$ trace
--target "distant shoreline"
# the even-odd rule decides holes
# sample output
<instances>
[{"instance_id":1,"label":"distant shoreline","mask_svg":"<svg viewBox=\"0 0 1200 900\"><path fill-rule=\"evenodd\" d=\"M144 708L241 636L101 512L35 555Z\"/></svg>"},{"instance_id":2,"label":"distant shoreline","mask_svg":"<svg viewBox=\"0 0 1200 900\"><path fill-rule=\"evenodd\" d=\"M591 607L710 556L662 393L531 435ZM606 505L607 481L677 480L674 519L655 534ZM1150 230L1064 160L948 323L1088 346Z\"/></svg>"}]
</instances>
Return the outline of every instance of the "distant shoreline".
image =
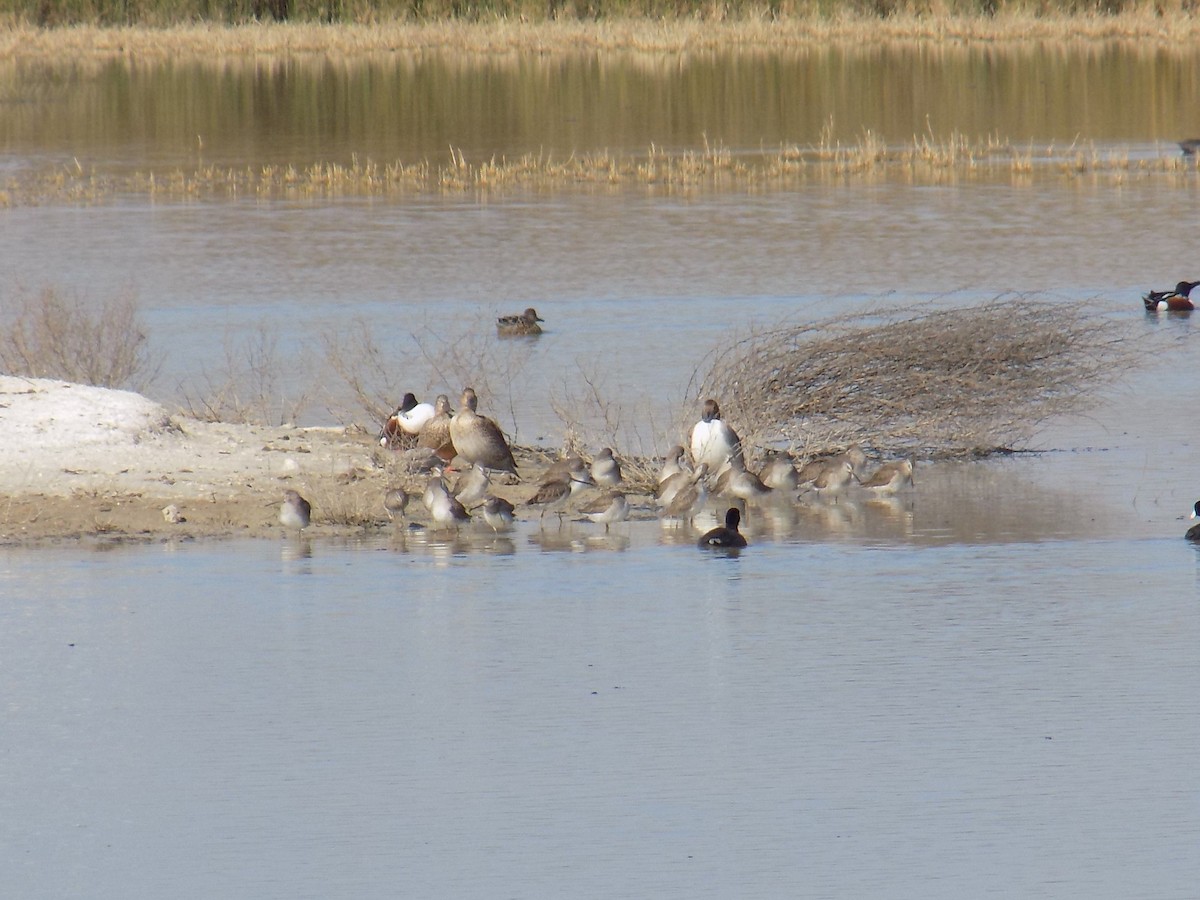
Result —
<instances>
[{"instance_id":1,"label":"distant shoreline","mask_svg":"<svg viewBox=\"0 0 1200 900\"><path fill-rule=\"evenodd\" d=\"M43 28L17 22L0 22L0 60L148 60L178 58L303 55L349 57L428 51L498 54L532 52L537 54L615 51L665 53L804 50L827 45L856 45L898 41L953 47L975 44L1058 42L1067 43L1129 43L1158 52L1195 53L1200 30L1200 18L1183 13L1158 17L1152 11L1109 15L1033 15L1014 12L990 16L919 16L900 14L884 18L851 15L729 21L622 19L523 22L503 18L474 22L451 20L420 24L393 22L365 25L301 23L225 25L207 23L190 25L113 27L82 25Z\"/></svg>"}]
</instances>

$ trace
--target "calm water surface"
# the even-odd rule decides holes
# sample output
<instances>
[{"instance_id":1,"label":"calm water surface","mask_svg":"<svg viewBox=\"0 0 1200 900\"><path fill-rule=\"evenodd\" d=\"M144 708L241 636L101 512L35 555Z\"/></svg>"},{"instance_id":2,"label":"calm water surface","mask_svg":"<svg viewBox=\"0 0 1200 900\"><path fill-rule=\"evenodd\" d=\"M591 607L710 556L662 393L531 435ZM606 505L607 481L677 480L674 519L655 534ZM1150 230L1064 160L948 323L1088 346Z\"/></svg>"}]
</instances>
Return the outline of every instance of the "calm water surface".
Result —
<instances>
[{"instance_id":1,"label":"calm water surface","mask_svg":"<svg viewBox=\"0 0 1200 900\"><path fill-rule=\"evenodd\" d=\"M685 535L645 520L603 534L584 524L449 541L420 533L332 539L0 549L0 665L6 685L0 770L0 863L6 895L26 897L929 897L1194 898L1200 874L1200 777L1196 772L1200 557L1180 536L1200 488L1186 463L1195 450L1192 321L1143 316L1139 292L1195 276L1195 187L1132 177L1125 184L1041 176L923 186L871 180L756 194L540 193L502 200L155 203L132 197L95 207L51 206L0 210L5 291L52 285L98 298L136 291L164 369L149 393L171 403L260 325L278 339L282 391L316 390L306 416L322 423L343 399L323 366L320 338L364 325L389 357L399 389L456 392L469 377L519 440L559 440L561 408L590 380L624 405L620 450L662 452L696 411L684 402L690 378L717 343L750 326L916 304L964 306L1014 291L1110 313L1137 343L1141 363L1078 415L1043 423L1031 457L919 468L915 493L889 505L846 502L751 513L751 547L738 557L703 556ZM777 58L466 65L435 58L361 66L0 69L0 160L6 173L73 158L104 168L438 156L451 144L477 155L696 147L703 133L740 151L815 141L832 115L836 138L854 141L864 128L899 142L928 127L1023 140L1121 142L1150 157L1199 128L1195 54L992 52L817 53ZM495 341L493 317L529 305L549 321L534 343Z\"/></svg>"}]
</instances>

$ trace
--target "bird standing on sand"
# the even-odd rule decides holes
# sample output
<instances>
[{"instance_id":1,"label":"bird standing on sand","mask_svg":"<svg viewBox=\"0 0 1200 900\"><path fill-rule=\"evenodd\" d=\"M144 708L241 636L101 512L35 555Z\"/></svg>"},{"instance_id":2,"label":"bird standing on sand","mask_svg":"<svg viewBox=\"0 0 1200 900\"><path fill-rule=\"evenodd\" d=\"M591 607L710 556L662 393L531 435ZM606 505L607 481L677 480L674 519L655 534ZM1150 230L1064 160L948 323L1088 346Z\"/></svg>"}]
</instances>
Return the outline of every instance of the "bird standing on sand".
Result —
<instances>
[{"instance_id":1,"label":"bird standing on sand","mask_svg":"<svg viewBox=\"0 0 1200 900\"><path fill-rule=\"evenodd\" d=\"M395 488L387 491L384 497L383 503L385 511L388 516L389 520L394 521L397 515L403 518L406 516L406 509L411 497L404 489Z\"/></svg>"},{"instance_id":2,"label":"bird standing on sand","mask_svg":"<svg viewBox=\"0 0 1200 900\"><path fill-rule=\"evenodd\" d=\"M702 548L743 548L747 546L747 541L739 530L741 516L739 510L735 507L730 507L726 513L724 526L715 528L705 533L698 541L698 546Z\"/></svg>"},{"instance_id":3,"label":"bird standing on sand","mask_svg":"<svg viewBox=\"0 0 1200 900\"><path fill-rule=\"evenodd\" d=\"M527 505L541 508L539 522L543 521L546 512L552 509L558 513L561 527L562 517L562 509L574 494L585 485L593 483L590 473L579 457L572 457L572 467L566 474L555 476L543 481L531 498L527 501Z\"/></svg>"},{"instance_id":4,"label":"bird standing on sand","mask_svg":"<svg viewBox=\"0 0 1200 900\"><path fill-rule=\"evenodd\" d=\"M467 386L461 395L459 411L449 420L450 437L458 454L469 464L517 474L517 467L510 448L499 427L494 421L477 413L478 398L474 390Z\"/></svg>"},{"instance_id":5,"label":"bird standing on sand","mask_svg":"<svg viewBox=\"0 0 1200 900\"><path fill-rule=\"evenodd\" d=\"M497 319L497 331L500 336L534 336L542 334L542 330L538 323L546 321L537 315L536 310L531 307L526 309L523 313L516 315L506 315Z\"/></svg>"},{"instance_id":6,"label":"bird standing on sand","mask_svg":"<svg viewBox=\"0 0 1200 900\"><path fill-rule=\"evenodd\" d=\"M621 483L623 476L619 463L615 458L611 448L605 447L596 454L590 466L590 471L595 484L605 487L616 487Z\"/></svg>"},{"instance_id":7,"label":"bird standing on sand","mask_svg":"<svg viewBox=\"0 0 1200 900\"><path fill-rule=\"evenodd\" d=\"M439 394L435 401L435 415L425 423L417 437L417 447L433 450L446 464L452 461L456 453L450 431L452 412L449 399L446 394Z\"/></svg>"},{"instance_id":8,"label":"bird standing on sand","mask_svg":"<svg viewBox=\"0 0 1200 900\"><path fill-rule=\"evenodd\" d=\"M701 420L693 426L690 437L690 445L693 462L697 465L707 463L710 471L717 472L726 462L735 457L742 459L741 441L737 434L721 417L720 408L716 400L710 398L704 402Z\"/></svg>"},{"instance_id":9,"label":"bird standing on sand","mask_svg":"<svg viewBox=\"0 0 1200 900\"><path fill-rule=\"evenodd\" d=\"M428 403L419 403L413 393L409 392L403 396L401 403L385 423L380 434L380 445L387 447L392 447L402 443L406 435L409 440L415 439L423 427L435 414L435 407Z\"/></svg>"},{"instance_id":10,"label":"bird standing on sand","mask_svg":"<svg viewBox=\"0 0 1200 900\"><path fill-rule=\"evenodd\" d=\"M280 507L278 518L280 523L287 529L294 529L299 532L309 526L311 519L311 504L296 491L289 489L284 493L284 500Z\"/></svg>"}]
</instances>

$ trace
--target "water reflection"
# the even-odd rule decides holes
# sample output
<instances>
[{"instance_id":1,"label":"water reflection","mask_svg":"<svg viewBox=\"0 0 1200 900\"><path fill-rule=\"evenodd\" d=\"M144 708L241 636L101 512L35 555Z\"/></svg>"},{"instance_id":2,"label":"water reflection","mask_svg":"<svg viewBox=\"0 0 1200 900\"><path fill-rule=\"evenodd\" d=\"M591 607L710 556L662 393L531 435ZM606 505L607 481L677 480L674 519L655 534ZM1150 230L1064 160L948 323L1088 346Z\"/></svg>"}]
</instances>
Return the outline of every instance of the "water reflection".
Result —
<instances>
[{"instance_id":1,"label":"water reflection","mask_svg":"<svg viewBox=\"0 0 1200 900\"><path fill-rule=\"evenodd\" d=\"M1194 109L1200 106L1200 77L1196 49L1142 48L1133 43L937 46L898 42L885 45L812 47L776 52L693 52L679 56L630 52L581 52L558 56L495 56L429 51L341 61L294 58L148 64L119 60L98 64L9 62L0 67L0 143L10 153L57 156L103 167L294 164L322 161L442 159L452 145L474 161L528 153L559 156L600 150L639 154L652 143L670 150L698 147L707 139L739 150L815 144L827 128L832 141L855 142L867 129L888 141L910 141L914 135L996 135L1014 140L1174 141L1195 131Z\"/></svg>"}]
</instances>

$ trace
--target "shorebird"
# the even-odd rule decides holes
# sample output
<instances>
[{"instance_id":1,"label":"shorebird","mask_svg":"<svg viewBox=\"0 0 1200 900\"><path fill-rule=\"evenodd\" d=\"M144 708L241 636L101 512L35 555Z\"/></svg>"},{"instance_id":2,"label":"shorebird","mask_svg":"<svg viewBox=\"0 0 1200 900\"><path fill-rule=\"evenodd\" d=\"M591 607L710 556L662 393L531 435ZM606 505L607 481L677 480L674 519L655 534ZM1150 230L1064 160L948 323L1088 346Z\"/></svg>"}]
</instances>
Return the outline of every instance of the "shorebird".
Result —
<instances>
[{"instance_id":1,"label":"shorebird","mask_svg":"<svg viewBox=\"0 0 1200 900\"><path fill-rule=\"evenodd\" d=\"M526 309L523 313L516 315L506 315L497 319L497 331L500 336L533 336L542 334L542 330L538 323L546 321L539 316L533 307Z\"/></svg>"},{"instance_id":2,"label":"shorebird","mask_svg":"<svg viewBox=\"0 0 1200 900\"><path fill-rule=\"evenodd\" d=\"M708 491L704 478L707 473L707 464L701 464L691 476L689 483L682 486L663 510L663 518L674 518L690 523L701 509L702 510L707 499Z\"/></svg>"},{"instance_id":3,"label":"shorebird","mask_svg":"<svg viewBox=\"0 0 1200 900\"><path fill-rule=\"evenodd\" d=\"M866 454L858 443L853 443L844 452L828 458L811 460L799 469L797 477L799 486L812 484L821 474L830 468L839 466L844 462L850 462L852 474L857 475L865 464L867 459Z\"/></svg>"},{"instance_id":4,"label":"shorebird","mask_svg":"<svg viewBox=\"0 0 1200 900\"><path fill-rule=\"evenodd\" d=\"M910 487L914 484L913 477L914 462L910 459L905 459L881 465L867 480L859 482L862 487L873 492L877 495L881 496L894 494L905 487Z\"/></svg>"},{"instance_id":5,"label":"shorebird","mask_svg":"<svg viewBox=\"0 0 1200 900\"><path fill-rule=\"evenodd\" d=\"M763 484L759 477L747 471L741 457L728 462L719 476L714 487L714 494L737 498L750 502L756 502L771 495L772 489Z\"/></svg>"},{"instance_id":6,"label":"shorebird","mask_svg":"<svg viewBox=\"0 0 1200 900\"><path fill-rule=\"evenodd\" d=\"M660 507L665 508L671 504L681 490L685 488L696 480L704 478L708 473L708 465L703 463L693 472L685 469L681 469L659 484L655 492L656 502Z\"/></svg>"},{"instance_id":7,"label":"shorebird","mask_svg":"<svg viewBox=\"0 0 1200 900\"><path fill-rule=\"evenodd\" d=\"M721 417L721 413L717 400L709 398L703 405L702 417L692 428L690 438L690 447L694 464L707 463L710 471L716 472L726 462L734 457L742 458L741 441L737 434Z\"/></svg>"},{"instance_id":8,"label":"shorebird","mask_svg":"<svg viewBox=\"0 0 1200 900\"><path fill-rule=\"evenodd\" d=\"M595 484L606 487L617 487L621 482L623 477L619 463L614 457L612 448L604 447L596 454L590 466L590 471Z\"/></svg>"},{"instance_id":9,"label":"shorebird","mask_svg":"<svg viewBox=\"0 0 1200 900\"><path fill-rule=\"evenodd\" d=\"M477 464L487 468L517 474L515 461L510 448L499 427L494 421L476 412L478 400L475 391L469 387L465 387L461 397L459 410L450 420L449 428L452 441L458 455L471 465Z\"/></svg>"},{"instance_id":10,"label":"shorebird","mask_svg":"<svg viewBox=\"0 0 1200 900\"><path fill-rule=\"evenodd\" d=\"M311 504L295 490L288 489L284 495L284 500L280 507L278 518L280 523L287 529L295 529L299 532L309 526L311 518Z\"/></svg>"},{"instance_id":11,"label":"shorebird","mask_svg":"<svg viewBox=\"0 0 1200 900\"><path fill-rule=\"evenodd\" d=\"M461 503L450 494L443 481L441 474L437 473L430 477L422 499L435 523L441 526L456 528L463 523L469 521L470 517Z\"/></svg>"},{"instance_id":12,"label":"shorebird","mask_svg":"<svg viewBox=\"0 0 1200 900\"><path fill-rule=\"evenodd\" d=\"M452 461L456 453L451 434L450 426L452 414L449 398L444 394L439 394L435 401L435 415L425 423L417 438L417 447L432 450L446 463Z\"/></svg>"},{"instance_id":13,"label":"shorebird","mask_svg":"<svg viewBox=\"0 0 1200 900\"><path fill-rule=\"evenodd\" d=\"M663 465L657 478L657 484L661 485L676 473L689 471L684 467L685 448L680 445L675 445L665 454Z\"/></svg>"},{"instance_id":14,"label":"shorebird","mask_svg":"<svg viewBox=\"0 0 1200 900\"><path fill-rule=\"evenodd\" d=\"M1147 312L1159 312L1168 311L1177 312L1190 311L1195 308L1195 303L1190 298L1190 294L1196 286L1200 286L1200 281L1192 282L1182 281L1177 284L1173 290L1161 291L1150 291L1142 297Z\"/></svg>"},{"instance_id":15,"label":"shorebird","mask_svg":"<svg viewBox=\"0 0 1200 900\"><path fill-rule=\"evenodd\" d=\"M515 510L513 504L502 498L491 496L483 506L483 515L486 522L496 533L510 528L513 523Z\"/></svg>"},{"instance_id":16,"label":"shorebird","mask_svg":"<svg viewBox=\"0 0 1200 900\"><path fill-rule=\"evenodd\" d=\"M526 505L542 507L539 522L542 522L547 511L554 509L558 512L561 528L562 516L562 509L574 494L583 486L592 483L591 475L578 457L574 457L578 464L566 475L553 477L542 482L532 497L528 500Z\"/></svg>"},{"instance_id":17,"label":"shorebird","mask_svg":"<svg viewBox=\"0 0 1200 900\"><path fill-rule=\"evenodd\" d=\"M725 514L725 526L714 528L704 534L699 540L698 545L702 548L743 548L747 546L747 541L739 530L741 516L739 510L735 507L730 507Z\"/></svg>"},{"instance_id":18,"label":"shorebird","mask_svg":"<svg viewBox=\"0 0 1200 900\"><path fill-rule=\"evenodd\" d=\"M843 491L852 479L854 468L851 460L835 458L821 472L813 481L811 487L823 498L834 498Z\"/></svg>"},{"instance_id":19,"label":"shorebird","mask_svg":"<svg viewBox=\"0 0 1200 900\"><path fill-rule=\"evenodd\" d=\"M773 489L794 490L799 486L798 474L790 457L785 452L767 450L767 460L759 474L759 478L765 486Z\"/></svg>"},{"instance_id":20,"label":"shorebird","mask_svg":"<svg viewBox=\"0 0 1200 900\"><path fill-rule=\"evenodd\" d=\"M394 521L398 514L401 518L406 518L406 509L411 497L404 489L395 488L387 491L384 496L383 503L384 508L389 520Z\"/></svg>"},{"instance_id":21,"label":"shorebird","mask_svg":"<svg viewBox=\"0 0 1200 900\"><path fill-rule=\"evenodd\" d=\"M475 506L487 496L490 485L490 481L485 469L478 465L472 465L469 469L460 475L454 485L452 492L461 504L467 507Z\"/></svg>"},{"instance_id":22,"label":"shorebird","mask_svg":"<svg viewBox=\"0 0 1200 900\"><path fill-rule=\"evenodd\" d=\"M604 525L606 534L612 523L627 521L629 514L629 507L626 496L619 492L605 493L580 509L581 514L594 523Z\"/></svg>"}]
</instances>

